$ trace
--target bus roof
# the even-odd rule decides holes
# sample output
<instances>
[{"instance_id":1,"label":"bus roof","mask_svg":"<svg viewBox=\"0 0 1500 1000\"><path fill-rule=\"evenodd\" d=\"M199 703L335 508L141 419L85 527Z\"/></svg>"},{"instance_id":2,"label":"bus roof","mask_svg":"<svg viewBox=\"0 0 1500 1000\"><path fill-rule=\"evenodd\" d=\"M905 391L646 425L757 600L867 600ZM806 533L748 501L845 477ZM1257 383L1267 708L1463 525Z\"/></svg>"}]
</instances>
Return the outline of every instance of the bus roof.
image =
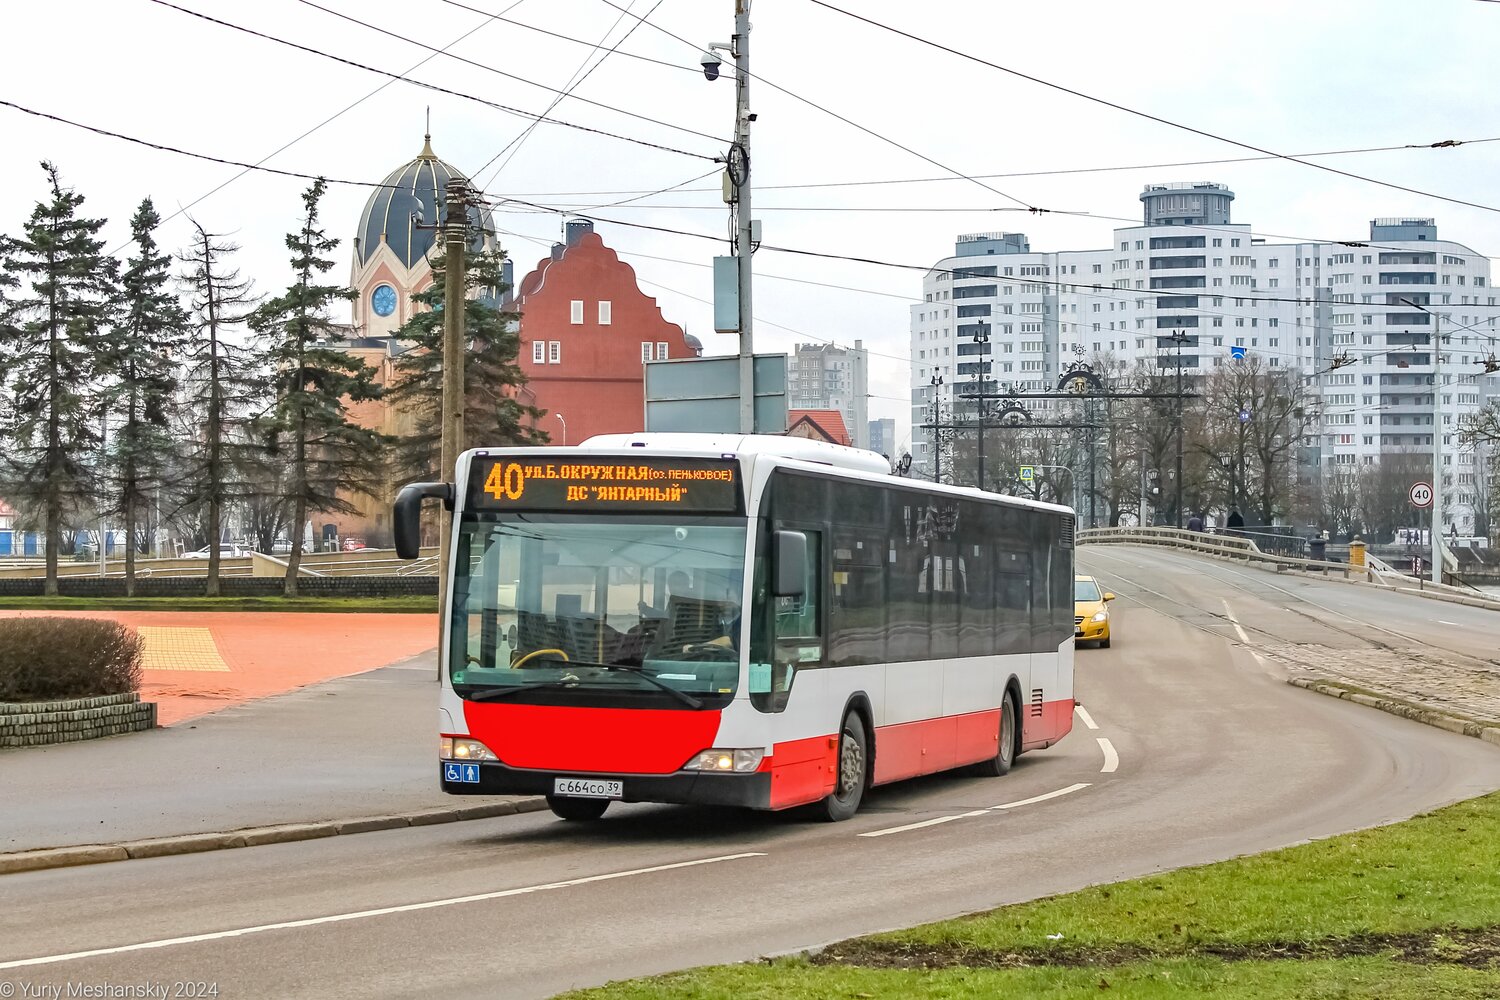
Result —
<instances>
[{"instance_id":1,"label":"bus roof","mask_svg":"<svg viewBox=\"0 0 1500 1000\"><path fill-rule=\"evenodd\" d=\"M760 435L697 433L641 433L596 435L575 446L566 446L556 450L624 454L640 449L683 456L719 457L729 455L769 458L783 465L801 467L809 471L839 470L856 474L861 479L877 479L891 484L922 488L935 493L1000 501L1030 508L1074 515L1071 507L961 486L955 486L893 476L886 458L874 452L818 441L781 435ZM541 449L523 448L477 449L482 452L524 453L535 450L555 450L545 446Z\"/></svg>"}]
</instances>

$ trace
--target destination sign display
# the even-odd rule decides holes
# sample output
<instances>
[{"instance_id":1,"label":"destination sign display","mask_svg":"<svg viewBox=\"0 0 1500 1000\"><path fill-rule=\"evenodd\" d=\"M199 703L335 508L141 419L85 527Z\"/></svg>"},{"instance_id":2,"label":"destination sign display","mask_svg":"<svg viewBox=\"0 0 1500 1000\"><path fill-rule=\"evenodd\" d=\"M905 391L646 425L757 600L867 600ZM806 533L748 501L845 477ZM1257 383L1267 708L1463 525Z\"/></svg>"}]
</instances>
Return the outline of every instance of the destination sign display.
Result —
<instances>
[{"instance_id":1,"label":"destination sign display","mask_svg":"<svg viewBox=\"0 0 1500 1000\"><path fill-rule=\"evenodd\" d=\"M521 510L551 512L602 510L637 512L736 513L740 510L737 462L724 459L647 457L613 458L588 458L571 455L544 454L535 456L478 457L472 461L466 500L470 510Z\"/></svg>"}]
</instances>

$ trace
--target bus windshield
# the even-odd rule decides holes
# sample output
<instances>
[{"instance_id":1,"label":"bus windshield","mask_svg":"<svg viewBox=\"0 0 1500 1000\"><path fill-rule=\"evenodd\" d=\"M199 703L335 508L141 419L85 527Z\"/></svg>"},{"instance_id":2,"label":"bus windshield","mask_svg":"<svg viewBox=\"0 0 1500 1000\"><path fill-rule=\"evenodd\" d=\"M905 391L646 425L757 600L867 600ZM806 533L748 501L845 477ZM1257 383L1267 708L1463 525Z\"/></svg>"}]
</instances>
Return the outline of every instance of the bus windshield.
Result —
<instances>
[{"instance_id":1,"label":"bus windshield","mask_svg":"<svg viewBox=\"0 0 1500 1000\"><path fill-rule=\"evenodd\" d=\"M487 515L462 522L454 566L449 678L464 698L535 703L688 707L720 706L733 696L739 679L739 641L746 526L743 520L718 517Z\"/></svg>"}]
</instances>

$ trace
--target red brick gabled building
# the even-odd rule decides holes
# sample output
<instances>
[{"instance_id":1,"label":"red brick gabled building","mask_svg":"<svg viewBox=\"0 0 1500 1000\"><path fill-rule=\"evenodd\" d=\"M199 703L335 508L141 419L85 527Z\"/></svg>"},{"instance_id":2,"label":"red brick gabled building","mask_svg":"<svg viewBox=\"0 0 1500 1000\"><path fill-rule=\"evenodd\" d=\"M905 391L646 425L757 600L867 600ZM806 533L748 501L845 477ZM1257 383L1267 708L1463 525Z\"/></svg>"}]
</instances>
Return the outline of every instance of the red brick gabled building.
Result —
<instances>
[{"instance_id":1,"label":"red brick gabled building","mask_svg":"<svg viewBox=\"0 0 1500 1000\"><path fill-rule=\"evenodd\" d=\"M852 446L852 440L840 411L833 409L794 409L787 411L788 426L787 435L815 440L821 440L844 446Z\"/></svg>"},{"instance_id":2,"label":"red brick gabled building","mask_svg":"<svg viewBox=\"0 0 1500 1000\"><path fill-rule=\"evenodd\" d=\"M577 444L594 434L639 432L644 429L644 362L686 358L701 355L701 343L663 316L655 298L640 291L633 268L619 259L585 220L567 223L567 244L560 244L517 285L513 307L521 312L521 367L528 380L521 399L547 411L538 423L555 444Z\"/></svg>"}]
</instances>

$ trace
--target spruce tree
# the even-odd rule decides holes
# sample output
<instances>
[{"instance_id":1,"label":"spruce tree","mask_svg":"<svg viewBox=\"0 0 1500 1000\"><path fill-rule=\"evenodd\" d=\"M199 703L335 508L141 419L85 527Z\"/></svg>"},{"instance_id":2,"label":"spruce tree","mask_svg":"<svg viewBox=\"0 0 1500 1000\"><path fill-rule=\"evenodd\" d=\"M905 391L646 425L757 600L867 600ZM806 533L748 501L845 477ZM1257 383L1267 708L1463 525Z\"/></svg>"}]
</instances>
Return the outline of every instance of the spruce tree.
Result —
<instances>
[{"instance_id":1,"label":"spruce tree","mask_svg":"<svg viewBox=\"0 0 1500 1000\"><path fill-rule=\"evenodd\" d=\"M219 596L220 546L225 509L247 494L245 468L256 460L256 449L245 428L266 406L267 382L263 363L233 336L255 304L250 284L227 261L240 248L191 219L195 231L190 249L178 258L187 267L182 278L191 296L191 319L184 351L186 362L182 399L189 418L178 502L204 512L209 553L205 590L206 596Z\"/></svg>"},{"instance_id":2,"label":"spruce tree","mask_svg":"<svg viewBox=\"0 0 1500 1000\"><path fill-rule=\"evenodd\" d=\"M47 200L37 203L20 237L0 236L0 267L10 291L0 318L0 381L8 398L3 414L3 477L5 494L23 513L40 519L45 531L46 574L43 593L56 595L59 546L65 517L86 505L97 493L92 456L100 441L100 362L104 333L113 305L116 262L103 254L103 241L96 237L106 220L78 216L84 197L63 187L56 166L42 162L50 190Z\"/></svg>"},{"instance_id":3,"label":"spruce tree","mask_svg":"<svg viewBox=\"0 0 1500 1000\"><path fill-rule=\"evenodd\" d=\"M274 446L286 463L285 485L291 510L291 543L285 586L286 596L296 596L303 537L308 513L315 511L353 513L357 510L347 497L354 493L373 495L378 491L385 436L351 421L345 404L378 399L381 393L375 370L356 357L328 343L342 332L328 314L333 303L352 300L356 294L351 288L317 283L335 264L329 255L339 243L321 228L318 207L327 184L319 178L303 195L303 225L286 239L295 279L284 294L267 302L251 317L251 326L259 335L274 375L274 406L268 418Z\"/></svg>"},{"instance_id":4,"label":"spruce tree","mask_svg":"<svg viewBox=\"0 0 1500 1000\"><path fill-rule=\"evenodd\" d=\"M111 501L106 512L121 516L127 542L125 549L126 596L134 596L138 525L159 495L175 444L168 423L177 392L180 357L188 327L188 316L171 288L171 256L160 250L152 233L161 221L148 197L141 203L130 225L136 253L127 259L121 279L119 311L101 358L111 383L108 396L110 410L119 417L109 442Z\"/></svg>"},{"instance_id":5,"label":"spruce tree","mask_svg":"<svg viewBox=\"0 0 1500 1000\"><path fill-rule=\"evenodd\" d=\"M467 338L464 375L466 442L460 443L460 452L471 442L484 447L545 444L549 436L534 425L546 411L519 401L518 391L527 381L517 361L520 348L519 314L501 309L500 297L507 289L502 277L503 253L488 251L469 256L466 265L465 331ZM453 475L453 469L440 470L443 315L445 257L433 258L434 283L413 297L422 308L393 335L410 347L395 359L396 379L388 395L392 403L408 413L413 431L398 438L394 466L398 482L445 480Z\"/></svg>"}]
</instances>

